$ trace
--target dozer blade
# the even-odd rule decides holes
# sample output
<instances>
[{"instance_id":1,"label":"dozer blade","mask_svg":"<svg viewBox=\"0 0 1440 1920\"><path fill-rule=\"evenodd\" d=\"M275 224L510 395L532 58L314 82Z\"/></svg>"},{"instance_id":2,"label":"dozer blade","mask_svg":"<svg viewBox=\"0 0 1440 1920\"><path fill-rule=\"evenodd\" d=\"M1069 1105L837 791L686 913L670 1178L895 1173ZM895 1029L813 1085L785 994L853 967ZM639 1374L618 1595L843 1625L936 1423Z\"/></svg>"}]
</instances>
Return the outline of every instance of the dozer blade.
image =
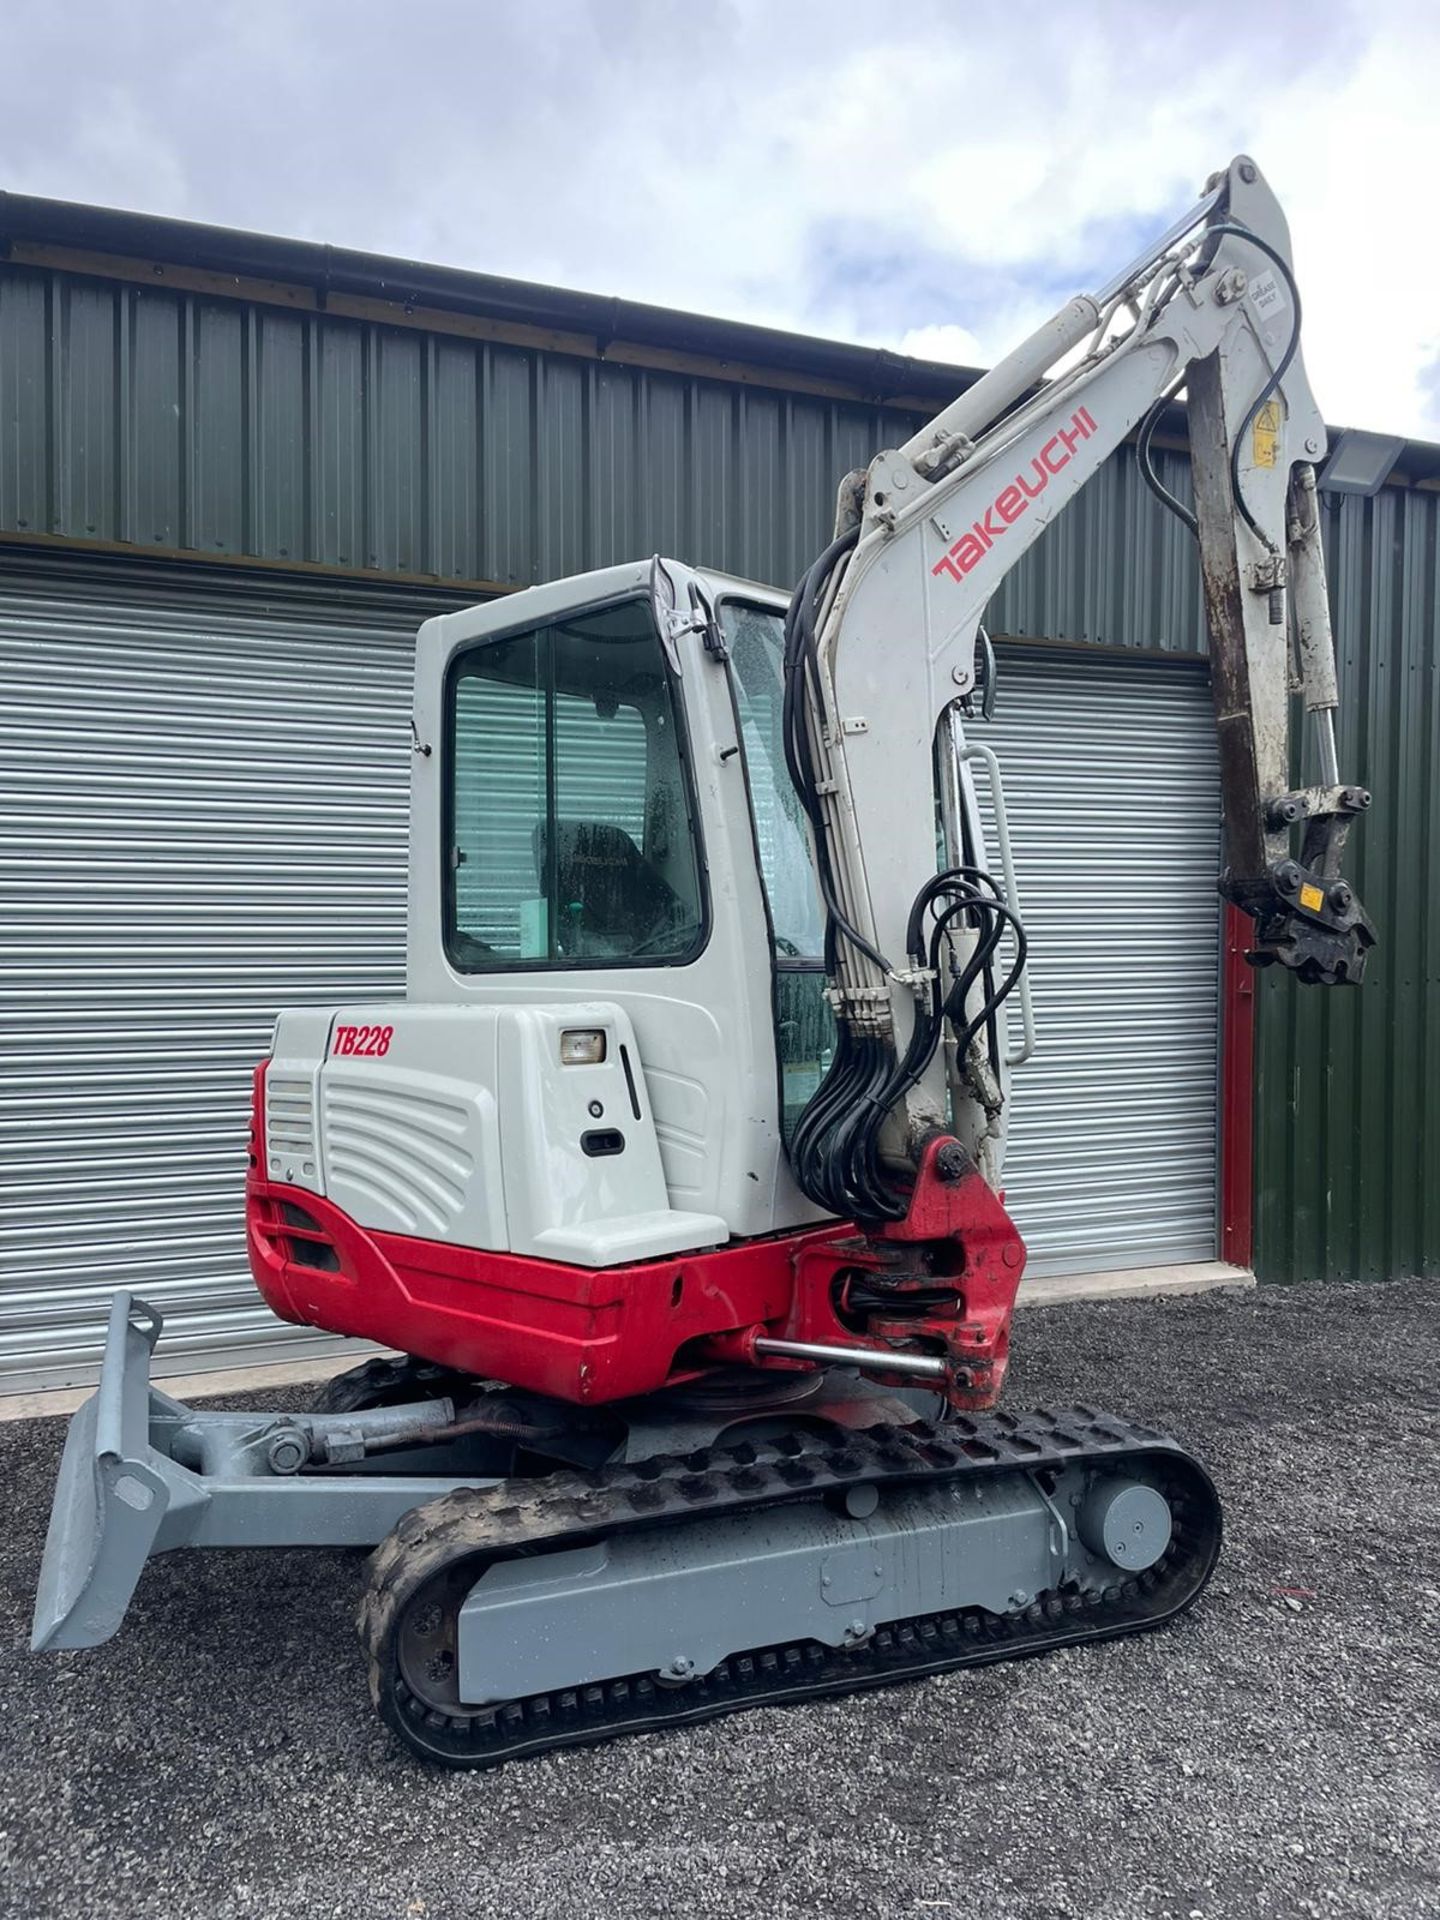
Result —
<instances>
[{"instance_id":1,"label":"dozer blade","mask_svg":"<svg viewBox=\"0 0 1440 1920\"><path fill-rule=\"evenodd\" d=\"M110 1638L118 1629L146 1559L151 1555L171 1503L172 1486L149 1442L149 1358L162 1324L158 1312L124 1291L113 1300L99 1389L72 1418L59 1472L40 1575L31 1641L33 1651L92 1647Z\"/></svg>"},{"instance_id":2,"label":"dozer blade","mask_svg":"<svg viewBox=\"0 0 1440 1920\"><path fill-rule=\"evenodd\" d=\"M182 1547L374 1546L413 1507L454 1486L490 1483L457 1449L418 1444L427 1432L454 1418L450 1401L438 1400L343 1414L189 1408L150 1384L150 1358L163 1324L158 1310L123 1291L112 1304L99 1388L71 1420L57 1481L32 1627L32 1651L96 1647L117 1633L148 1557ZM397 1434L417 1439L414 1449L395 1451ZM365 1456L372 1444L387 1448L374 1461Z\"/></svg>"}]
</instances>

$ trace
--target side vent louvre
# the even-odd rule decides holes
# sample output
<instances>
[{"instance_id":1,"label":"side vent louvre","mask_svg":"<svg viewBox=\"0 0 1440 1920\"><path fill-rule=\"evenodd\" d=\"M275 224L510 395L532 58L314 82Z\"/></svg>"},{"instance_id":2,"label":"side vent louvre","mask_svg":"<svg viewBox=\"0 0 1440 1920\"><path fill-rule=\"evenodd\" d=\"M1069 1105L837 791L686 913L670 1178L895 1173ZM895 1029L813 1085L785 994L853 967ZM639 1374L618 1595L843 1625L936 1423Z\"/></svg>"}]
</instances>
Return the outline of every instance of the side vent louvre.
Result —
<instances>
[{"instance_id":1,"label":"side vent louvre","mask_svg":"<svg viewBox=\"0 0 1440 1920\"><path fill-rule=\"evenodd\" d=\"M463 1208L475 1167L466 1139L468 1116L463 1104L439 1094L425 1094L371 1081L365 1084L330 1079L323 1093L323 1121L327 1176L332 1197L341 1199L347 1190L396 1223L402 1231L442 1238Z\"/></svg>"},{"instance_id":2,"label":"side vent louvre","mask_svg":"<svg viewBox=\"0 0 1440 1920\"><path fill-rule=\"evenodd\" d=\"M266 1075L265 1096L266 1136L267 1153L313 1163L315 1155L315 1116L312 1084L309 1078L275 1073L273 1069Z\"/></svg>"}]
</instances>

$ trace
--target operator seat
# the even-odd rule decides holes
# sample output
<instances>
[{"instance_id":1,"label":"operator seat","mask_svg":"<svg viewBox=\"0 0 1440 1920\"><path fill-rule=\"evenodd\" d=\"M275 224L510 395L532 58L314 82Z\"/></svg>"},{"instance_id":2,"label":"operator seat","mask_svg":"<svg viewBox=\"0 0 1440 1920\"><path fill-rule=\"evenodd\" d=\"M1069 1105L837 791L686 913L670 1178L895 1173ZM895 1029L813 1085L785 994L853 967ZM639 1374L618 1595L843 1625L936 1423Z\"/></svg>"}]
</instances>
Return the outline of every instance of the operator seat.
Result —
<instances>
[{"instance_id":1,"label":"operator seat","mask_svg":"<svg viewBox=\"0 0 1440 1920\"><path fill-rule=\"evenodd\" d=\"M600 952L617 958L653 941L687 917L679 896L621 826L603 821L562 821L554 823L558 942L569 955ZM532 832L534 857L541 888L545 887L548 852L548 825L541 821Z\"/></svg>"}]
</instances>

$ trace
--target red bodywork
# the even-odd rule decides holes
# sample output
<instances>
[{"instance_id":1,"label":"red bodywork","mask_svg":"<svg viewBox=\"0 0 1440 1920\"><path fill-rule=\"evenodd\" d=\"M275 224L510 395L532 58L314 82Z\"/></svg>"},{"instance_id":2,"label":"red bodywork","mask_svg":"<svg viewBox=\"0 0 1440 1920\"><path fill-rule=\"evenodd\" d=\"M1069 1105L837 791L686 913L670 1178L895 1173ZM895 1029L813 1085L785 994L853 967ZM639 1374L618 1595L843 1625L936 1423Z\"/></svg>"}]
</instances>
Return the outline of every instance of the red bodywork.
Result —
<instances>
[{"instance_id":1,"label":"red bodywork","mask_svg":"<svg viewBox=\"0 0 1440 1920\"><path fill-rule=\"evenodd\" d=\"M906 1219L864 1236L848 1223L833 1223L701 1252L596 1270L365 1229L323 1197L262 1178L264 1066L256 1073L254 1130L247 1193L247 1240L255 1282L272 1310L283 1319L377 1342L460 1370L576 1403L597 1404L645 1394L729 1362L756 1364L752 1343L759 1336L944 1355L950 1363L949 1399L957 1406L977 1410L994 1404L1005 1370L1011 1314L1025 1249L1000 1200L969 1162L955 1175L955 1142L937 1138L925 1154Z\"/></svg>"},{"instance_id":2,"label":"red bodywork","mask_svg":"<svg viewBox=\"0 0 1440 1920\"><path fill-rule=\"evenodd\" d=\"M1249 1267L1253 1256L1255 1043L1257 971L1245 957L1254 937L1254 923L1229 902L1224 906L1224 950L1222 988L1220 1211L1222 1258L1238 1266Z\"/></svg>"}]
</instances>

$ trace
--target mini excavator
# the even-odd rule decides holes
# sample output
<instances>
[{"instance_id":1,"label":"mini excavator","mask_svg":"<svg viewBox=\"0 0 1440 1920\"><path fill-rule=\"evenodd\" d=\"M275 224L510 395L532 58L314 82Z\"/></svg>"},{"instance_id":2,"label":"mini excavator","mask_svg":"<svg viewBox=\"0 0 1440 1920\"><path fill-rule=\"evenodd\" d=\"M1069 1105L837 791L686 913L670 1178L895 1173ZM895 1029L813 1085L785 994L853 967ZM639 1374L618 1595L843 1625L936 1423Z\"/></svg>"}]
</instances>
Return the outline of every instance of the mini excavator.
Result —
<instances>
[{"instance_id":1,"label":"mini excavator","mask_svg":"<svg viewBox=\"0 0 1440 1920\"><path fill-rule=\"evenodd\" d=\"M1122 1635L1172 1620L1203 1590L1220 1548L1220 1504L1203 1466L1172 1439L1091 1405L998 1413L1024 1248L1000 1198L1010 1072L1029 1045L1024 933L992 779L999 872L987 857L968 721L995 686L985 608L1020 556L1132 434L1144 478L1198 539L1225 803L1223 895L1253 921L1253 959L1324 987L1359 982L1374 932L1340 867L1347 830L1370 796L1341 780L1315 469L1327 440L1299 354L1300 305L1283 213L1249 158L1212 177L1200 202L1098 293L1073 300L912 437L841 482L834 536L790 596L661 557L539 586L423 625L416 664L406 1000L283 1012L255 1081L246 1210L254 1280L280 1318L394 1350L333 1380L304 1412L192 1410L150 1382L160 1315L136 1296L114 1300L101 1383L68 1431L36 1605L36 1649L92 1647L117 1631L148 1557L185 1546L373 1548L358 1620L374 1705L401 1743L455 1769ZM1165 491L1151 448L1162 413L1185 390L1194 506ZM1311 717L1314 785L1293 779L1293 694Z\"/></svg>"}]
</instances>

